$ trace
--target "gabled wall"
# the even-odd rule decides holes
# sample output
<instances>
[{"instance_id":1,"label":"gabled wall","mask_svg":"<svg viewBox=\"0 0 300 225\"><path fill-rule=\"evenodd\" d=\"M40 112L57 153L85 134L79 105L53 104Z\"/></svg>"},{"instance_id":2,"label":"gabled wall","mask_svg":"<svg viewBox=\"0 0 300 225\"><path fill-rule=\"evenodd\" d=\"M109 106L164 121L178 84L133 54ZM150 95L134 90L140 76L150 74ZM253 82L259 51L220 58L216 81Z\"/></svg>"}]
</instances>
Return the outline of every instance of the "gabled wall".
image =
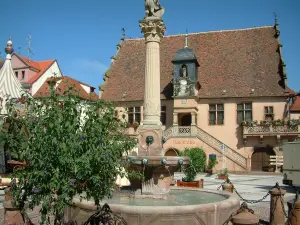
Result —
<instances>
[{"instance_id":1,"label":"gabled wall","mask_svg":"<svg viewBox=\"0 0 300 225\"><path fill-rule=\"evenodd\" d=\"M62 74L56 61L55 61L49 69L37 80L32 84L31 93L33 95L35 94L47 79L54 76L54 74L54 73L56 74L55 76L58 77L62 77Z\"/></svg>"}]
</instances>

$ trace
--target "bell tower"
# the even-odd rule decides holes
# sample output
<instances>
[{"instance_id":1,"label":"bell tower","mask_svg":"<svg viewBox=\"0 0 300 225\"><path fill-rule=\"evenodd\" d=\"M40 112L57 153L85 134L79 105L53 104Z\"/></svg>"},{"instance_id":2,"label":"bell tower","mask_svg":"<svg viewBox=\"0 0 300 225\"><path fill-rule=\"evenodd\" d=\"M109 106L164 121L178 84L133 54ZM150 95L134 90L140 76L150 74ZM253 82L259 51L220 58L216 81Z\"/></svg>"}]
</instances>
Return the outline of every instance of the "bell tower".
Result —
<instances>
[{"instance_id":1,"label":"bell tower","mask_svg":"<svg viewBox=\"0 0 300 225\"><path fill-rule=\"evenodd\" d=\"M179 97L189 97L196 96L197 94L196 89L196 85L198 81L197 70L199 66L199 64L195 55L194 54L192 49L188 47L188 36L186 33L185 40L185 47L177 51L175 56L172 61L174 68L174 74L173 83L174 89L173 96L174 98Z\"/></svg>"}]
</instances>

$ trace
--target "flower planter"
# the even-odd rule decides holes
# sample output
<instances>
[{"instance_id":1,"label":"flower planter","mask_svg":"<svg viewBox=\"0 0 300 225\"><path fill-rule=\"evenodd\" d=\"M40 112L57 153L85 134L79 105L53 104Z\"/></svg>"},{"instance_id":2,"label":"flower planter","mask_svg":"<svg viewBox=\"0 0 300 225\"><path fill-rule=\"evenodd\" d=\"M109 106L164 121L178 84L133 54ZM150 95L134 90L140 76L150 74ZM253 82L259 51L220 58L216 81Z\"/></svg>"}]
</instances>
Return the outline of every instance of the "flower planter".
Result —
<instances>
[{"instance_id":1,"label":"flower planter","mask_svg":"<svg viewBox=\"0 0 300 225\"><path fill-rule=\"evenodd\" d=\"M182 187L186 187L199 188L203 188L203 184L204 182L202 178L201 180L199 180L192 182L186 182L179 180L177 180L177 186Z\"/></svg>"},{"instance_id":2,"label":"flower planter","mask_svg":"<svg viewBox=\"0 0 300 225\"><path fill-rule=\"evenodd\" d=\"M211 169L207 169L206 171L210 176L213 172L213 170Z\"/></svg>"},{"instance_id":3,"label":"flower planter","mask_svg":"<svg viewBox=\"0 0 300 225\"><path fill-rule=\"evenodd\" d=\"M227 180L228 179L228 175L218 175L218 179Z\"/></svg>"}]
</instances>

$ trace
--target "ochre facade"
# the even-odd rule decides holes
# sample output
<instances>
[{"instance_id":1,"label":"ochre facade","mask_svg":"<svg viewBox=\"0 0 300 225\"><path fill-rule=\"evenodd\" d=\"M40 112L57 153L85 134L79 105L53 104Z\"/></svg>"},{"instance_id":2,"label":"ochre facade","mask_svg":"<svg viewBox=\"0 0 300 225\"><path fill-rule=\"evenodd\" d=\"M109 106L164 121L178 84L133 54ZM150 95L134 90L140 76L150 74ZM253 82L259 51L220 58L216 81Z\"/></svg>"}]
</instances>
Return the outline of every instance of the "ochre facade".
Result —
<instances>
[{"instance_id":1,"label":"ochre facade","mask_svg":"<svg viewBox=\"0 0 300 225\"><path fill-rule=\"evenodd\" d=\"M214 170L220 170L226 168L230 171L272 171L270 164L270 155L283 155L280 147L283 142L295 140L300 134L299 118L300 112L299 97L290 97L294 92L288 88L285 66L281 53L282 46L279 40L278 23L273 26L261 27L237 30L197 33L186 35L173 35L164 37L161 42L160 51L160 72L161 114L164 142L163 147L165 155L174 155L188 147L200 147L207 153L207 160L211 154L216 155L218 163ZM128 122L128 134L138 138L138 126L143 124L145 75L145 44L143 39L123 39L118 46L117 55L113 57L110 69L106 72L100 94L102 99L116 102L116 116L120 119Z\"/></svg>"}]
</instances>

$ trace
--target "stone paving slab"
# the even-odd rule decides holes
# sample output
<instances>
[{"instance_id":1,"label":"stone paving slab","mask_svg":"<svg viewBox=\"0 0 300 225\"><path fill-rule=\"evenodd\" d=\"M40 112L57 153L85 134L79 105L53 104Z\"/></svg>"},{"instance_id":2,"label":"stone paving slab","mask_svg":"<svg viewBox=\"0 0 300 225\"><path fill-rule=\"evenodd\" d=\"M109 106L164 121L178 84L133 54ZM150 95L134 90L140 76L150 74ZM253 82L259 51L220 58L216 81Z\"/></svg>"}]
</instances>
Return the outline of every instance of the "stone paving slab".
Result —
<instances>
[{"instance_id":1,"label":"stone paving slab","mask_svg":"<svg viewBox=\"0 0 300 225\"><path fill-rule=\"evenodd\" d=\"M241 194L243 198L252 200L256 200L261 198L278 182L283 189L287 191L284 199L286 212L288 208L286 202L293 199L295 195L292 188L288 186L282 184L282 176L274 175L270 175L262 174L264 175L241 174L230 174L229 177L231 181L234 185L237 191ZM259 216L259 218L269 222L270 204L270 197L268 196L265 200L259 203L253 204L248 204L248 207L254 210L255 214ZM210 190L216 190L225 180L216 179L216 175L208 176L205 174L199 174L196 179L204 179L204 188ZM0 225L2 225L4 216L4 210L1 202L0 204ZM39 218L37 212L31 212L34 222L38 222ZM181 179L185 175L182 173L175 173L174 179ZM241 199L241 203L243 202Z\"/></svg>"}]
</instances>

